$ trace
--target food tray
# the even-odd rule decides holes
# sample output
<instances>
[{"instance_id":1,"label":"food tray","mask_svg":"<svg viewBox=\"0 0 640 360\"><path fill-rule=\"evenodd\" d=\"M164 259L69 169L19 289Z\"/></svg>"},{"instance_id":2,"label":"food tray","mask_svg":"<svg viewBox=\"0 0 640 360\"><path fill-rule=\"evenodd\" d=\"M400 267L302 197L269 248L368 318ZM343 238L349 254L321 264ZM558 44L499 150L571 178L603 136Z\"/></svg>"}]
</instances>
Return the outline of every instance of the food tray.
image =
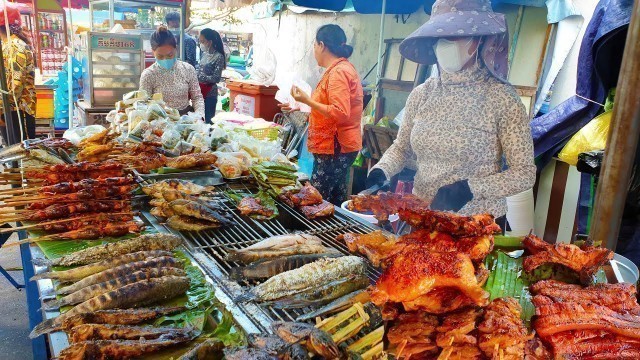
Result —
<instances>
[{"instance_id":1,"label":"food tray","mask_svg":"<svg viewBox=\"0 0 640 360\"><path fill-rule=\"evenodd\" d=\"M189 180L198 185L205 186L215 186L224 184L225 182L220 172L216 169L212 170L206 170L190 171L162 174L141 174L134 170L133 171L136 177L140 178L143 182L154 181L158 181L170 179L178 179Z\"/></svg>"}]
</instances>

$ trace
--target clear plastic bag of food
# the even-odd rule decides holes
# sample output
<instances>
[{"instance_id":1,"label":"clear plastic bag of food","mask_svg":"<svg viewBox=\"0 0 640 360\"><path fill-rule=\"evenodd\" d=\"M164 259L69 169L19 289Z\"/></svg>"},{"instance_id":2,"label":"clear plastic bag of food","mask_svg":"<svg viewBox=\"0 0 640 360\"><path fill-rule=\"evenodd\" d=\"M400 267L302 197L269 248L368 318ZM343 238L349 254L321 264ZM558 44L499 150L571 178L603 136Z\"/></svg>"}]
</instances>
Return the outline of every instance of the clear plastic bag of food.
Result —
<instances>
[{"instance_id":1,"label":"clear plastic bag of food","mask_svg":"<svg viewBox=\"0 0 640 360\"><path fill-rule=\"evenodd\" d=\"M218 159L215 165L216 165L224 178L230 179L237 178L242 176L248 172L248 167L246 167L242 160L234 156L227 153L215 153L218 155Z\"/></svg>"},{"instance_id":2,"label":"clear plastic bag of food","mask_svg":"<svg viewBox=\"0 0 640 360\"><path fill-rule=\"evenodd\" d=\"M161 118L166 118L167 114L165 110L160 105L156 103L151 103L148 107L146 111L147 112L147 116L149 120L153 120Z\"/></svg>"},{"instance_id":3,"label":"clear plastic bag of food","mask_svg":"<svg viewBox=\"0 0 640 360\"><path fill-rule=\"evenodd\" d=\"M113 124L114 122L115 124L116 115L119 113L115 110L111 110L107 115L105 119L108 122Z\"/></svg>"},{"instance_id":4,"label":"clear plastic bag of food","mask_svg":"<svg viewBox=\"0 0 640 360\"><path fill-rule=\"evenodd\" d=\"M178 143L182 140L179 132L172 128L166 127L165 131L161 137L161 141L163 145L164 148L169 149L174 149Z\"/></svg>"},{"instance_id":5,"label":"clear plastic bag of food","mask_svg":"<svg viewBox=\"0 0 640 360\"><path fill-rule=\"evenodd\" d=\"M132 132L135 127L143 120L147 120L145 118L145 114L143 111L137 110L133 110L129 112L128 113L129 127L128 132Z\"/></svg>"},{"instance_id":6,"label":"clear plastic bag of food","mask_svg":"<svg viewBox=\"0 0 640 360\"><path fill-rule=\"evenodd\" d=\"M195 131L188 136L187 141L188 142L201 149L209 148L209 144L207 140L206 136L199 132Z\"/></svg>"},{"instance_id":7,"label":"clear plastic bag of food","mask_svg":"<svg viewBox=\"0 0 640 360\"><path fill-rule=\"evenodd\" d=\"M130 135L135 136L141 138L143 138L145 133L146 132L150 130L150 123L146 120L143 119L134 127L132 131L130 131Z\"/></svg>"},{"instance_id":8,"label":"clear plastic bag of food","mask_svg":"<svg viewBox=\"0 0 640 360\"><path fill-rule=\"evenodd\" d=\"M161 119L156 119L151 121L150 124L151 126L151 130L154 134L158 136L162 136L163 135L165 130L170 124L169 120L165 118L159 118Z\"/></svg>"},{"instance_id":9,"label":"clear plastic bag of food","mask_svg":"<svg viewBox=\"0 0 640 360\"><path fill-rule=\"evenodd\" d=\"M170 120L176 121L180 120L180 115L178 110L171 108L166 108L165 110Z\"/></svg>"},{"instance_id":10,"label":"clear plastic bag of food","mask_svg":"<svg viewBox=\"0 0 640 360\"><path fill-rule=\"evenodd\" d=\"M192 144L183 140L180 140L173 150L174 153L182 154L186 154L193 153L195 150L195 146Z\"/></svg>"},{"instance_id":11,"label":"clear plastic bag of food","mask_svg":"<svg viewBox=\"0 0 640 360\"><path fill-rule=\"evenodd\" d=\"M123 97L123 103L127 105L133 104L134 102L139 101L139 100L146 101L150 98L148 93L146 91L142 90L137 90L125 94Z\"/></svg>"}]
</instances>

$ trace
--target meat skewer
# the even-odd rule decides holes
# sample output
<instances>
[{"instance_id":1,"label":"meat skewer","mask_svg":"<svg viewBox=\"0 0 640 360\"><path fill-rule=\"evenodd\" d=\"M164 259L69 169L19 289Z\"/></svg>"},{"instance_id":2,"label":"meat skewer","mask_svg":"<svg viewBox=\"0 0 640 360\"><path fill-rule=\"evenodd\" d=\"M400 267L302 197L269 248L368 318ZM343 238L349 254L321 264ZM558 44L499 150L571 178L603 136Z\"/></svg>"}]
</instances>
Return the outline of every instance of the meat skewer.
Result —
<instances>
[{"instance_id":1,"label":"meat skewer","mask_svg":"<svg viewBox=\"0 0 640 360\"><path fill-rule=\"evenodd\" d=\"M122 199L131 197L134 186L129 185L118 187L107 187L97 188L90 190L82 190L76 193L55 195L53 196L42 195L35 197L21 198L11 202L6 200L4 206L17 206L28 205L26 209L33 210L43 209L54 204L64 202L72 202L90 200Z\"/></svg>"},{"instance_id":2,"label":"meat skewer","mask_svg":"<svg viewBox=\"0 0 640 360\"><path fill-rule=\"evenodd\" d=\"M63 224L85 221L89 221L93 219L111 219L125 221L131 220L136 213L134 212L119 212L117 213L102 213L82 215L75 217L49 221L26 225L18 227L0 229L0 234L21 230L36 228L42 228L46 230L48 227L52 228L56 228L56 225L67 226ZM72 230L71 225L68 230Z\"/></svg>"},{"instance_id":3,"label":"meat skewer","mask_svg":"<svg viewBox=\"0 0 640 360\"><path fill-rule=\"evenodd\" d=\"M29 192L30 193L36 192L42 194L61 194L72 193L97 187L130 185L136 183L132 177L114 177L112 178L92 179L90 178L75 182L63 182L53 185L38 187L19 189L11 189L0 191L0 195L7 195L25 193Z\"/></svg>"},{"instance_id":4,"label":"meat skewer","mask_svg":"<svg viewBox=\"0 0 640 360\"><path fill-rule=\"evenodd\" d=\"M5 223L17 221L39 221L59 219L74 214L93 212L130 211L130 202L121 200L101 200L103 201L84 202L53 205L45 209L31 212L24 216L20 214L14 216L0 217L0 223L4 224Z\"/></svg>"},{"instance_id":5,"label":"meat skewer","mask_svg":"<svg viewBox=\"0 0 640 360\"><path fill-rule=\"evenodd\" d=\"M120 163L112 161L107 161L103 162L82 162L74 164L65 164L49 165L38 168L28 168L27 173L32 173L34 174L42 172L53 172L58 173L69 172L73 173L78 172L105 171L114 170L122 170L124 166Z\"/></svg>"},{"instance_id":6,"label":"meat skewer","mask_svg":"<svg viewBox=\"0 0 640 360\"><path fill-rule=\"evenodd\" d=\"M83 227L79 229L57 234L52 234L37 238L32 238L6 244L2 247L9 247L21 245L23 244L43 241L62 240L93 240L104 237L120 237L132 233L138 233L144 229L144 224L140 222L134 221L123 223L115 223L108 221L101 223Z\"/></svg>"}]
</instances>

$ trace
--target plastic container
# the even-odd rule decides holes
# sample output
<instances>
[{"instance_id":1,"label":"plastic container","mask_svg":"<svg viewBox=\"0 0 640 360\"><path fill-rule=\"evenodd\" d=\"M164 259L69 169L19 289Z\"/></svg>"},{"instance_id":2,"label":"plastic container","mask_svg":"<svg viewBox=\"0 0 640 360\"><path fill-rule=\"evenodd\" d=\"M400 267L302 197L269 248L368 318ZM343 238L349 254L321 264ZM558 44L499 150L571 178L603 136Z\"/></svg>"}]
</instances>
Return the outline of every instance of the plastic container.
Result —
<instances>
[{"instance_id":1,"label":"plastic container","mask_svg":"<svg viewBox=\"0 0 640 360\"><path fill-rule=\"evenodd\" d=\"M341 204L341 208L348 213L353 216L358 217L372 224L377 224L378 222L374 215L364 214L356 212L350 211L347 207L351 200L347 200ZM393 223L400 219L399 218L398 214L392 214L390 215L389 216L389 220L392 224Z\"/></svg>"},{"instance_id":2,"label":"plastic container","mask_svg":"<svg viewBox=\"0 0 640 360\"><path fill-rule=\"evenodd\" d=\"M276 114L280 112L275 96L278 90L278 86L266 86L243 80L233 80L229 79L226 83L227 87L230 91L230 110L256 118L260 118L271 121Z\"/></svg>"}]
</instances>

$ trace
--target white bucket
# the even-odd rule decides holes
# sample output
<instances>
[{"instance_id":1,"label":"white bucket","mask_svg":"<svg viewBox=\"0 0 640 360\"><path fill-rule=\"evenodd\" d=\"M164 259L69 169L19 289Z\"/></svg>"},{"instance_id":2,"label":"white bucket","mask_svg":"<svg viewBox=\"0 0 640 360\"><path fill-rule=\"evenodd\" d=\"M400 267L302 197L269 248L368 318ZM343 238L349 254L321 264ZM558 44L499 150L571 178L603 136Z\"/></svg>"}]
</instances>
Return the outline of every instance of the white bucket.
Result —
<instances>
[{"instance_id":1,"label":"white bucket","mask_svg":"<svg viewBox=\"0 0 640 360\"><path fill-rule=\"evenodd\" d=\"M507 212L506 216L511 229L508 235L515 236L526 236L534 227L534 218L535 216L534 207L533 188L518 194L507 198Z\"/></svg>"},{"instance_id":2,"label":"white bucket","mask_svg":"<svg viewBox=\"0 0 640 360\"><path fill-rule=\"evenodd\" d=\"M347 200L349 201L346 201L341 204L341 208L352 216L360 218L372 224L377 224L378 222L374 215L363 214L358 212L350 211L347 206L351 201L352 200ZM389 215L389 221L392 223L396 222L399 218L398 214L391 214L393 215Z\"/></svg>"}]
</instances>

